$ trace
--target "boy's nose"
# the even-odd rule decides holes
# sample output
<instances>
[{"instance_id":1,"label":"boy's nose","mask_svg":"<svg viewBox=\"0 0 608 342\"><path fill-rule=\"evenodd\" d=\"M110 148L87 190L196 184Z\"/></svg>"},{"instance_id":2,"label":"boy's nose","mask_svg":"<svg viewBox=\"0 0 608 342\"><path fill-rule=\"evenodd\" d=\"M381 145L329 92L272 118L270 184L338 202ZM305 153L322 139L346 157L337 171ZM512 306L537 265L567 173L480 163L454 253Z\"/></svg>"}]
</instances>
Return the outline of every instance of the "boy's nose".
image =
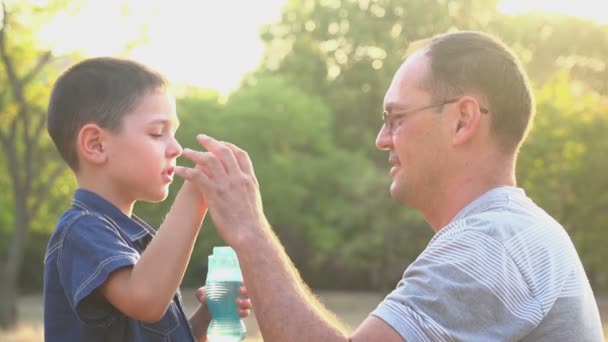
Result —
<instances>
[{"instance_id":1,"label":"boy's nose","mask_svg":"<svg viewBox=\"0 0 608 342\"><path fill-rule=\"evenodd\" d=\"M173 157L178 157L182 154L183 150L182 146L179 143L175 138L176 137L173 137L171 145L169 148L169 154Z\"/></svg>"}]
</instances>

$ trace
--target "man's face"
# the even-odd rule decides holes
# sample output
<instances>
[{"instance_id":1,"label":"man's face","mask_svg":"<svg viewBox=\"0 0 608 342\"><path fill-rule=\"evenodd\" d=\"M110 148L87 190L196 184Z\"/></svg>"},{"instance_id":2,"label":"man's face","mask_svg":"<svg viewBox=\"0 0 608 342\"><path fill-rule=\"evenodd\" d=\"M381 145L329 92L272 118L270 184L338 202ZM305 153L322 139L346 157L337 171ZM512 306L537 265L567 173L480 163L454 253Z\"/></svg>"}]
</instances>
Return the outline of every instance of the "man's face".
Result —
<instances>
[{"instance_id":1,"label":"man's face","mask_svg":"<svg viewBox=\"0 0 608 342\"><path fill-rule=\"evenodd\" d=\"M396 200L411 207L419 208L423 205L430 205L426 201L441 188L441 176L450 170L444 170L445 159L447 148L447 135L442 113L446 108L440 107L416 110L432 104L432 98L430 93L420 87L429 69L427 57L419 53L413 55L404 62L395 75L385 96L384 107L392 128L383 125L376 139L376 145L380 149L389 151L389 161L393 166L390 171L392 182L390 189L391 196ZM408 112L402 115L395 114Z\"/></svg>"}]
</instances>

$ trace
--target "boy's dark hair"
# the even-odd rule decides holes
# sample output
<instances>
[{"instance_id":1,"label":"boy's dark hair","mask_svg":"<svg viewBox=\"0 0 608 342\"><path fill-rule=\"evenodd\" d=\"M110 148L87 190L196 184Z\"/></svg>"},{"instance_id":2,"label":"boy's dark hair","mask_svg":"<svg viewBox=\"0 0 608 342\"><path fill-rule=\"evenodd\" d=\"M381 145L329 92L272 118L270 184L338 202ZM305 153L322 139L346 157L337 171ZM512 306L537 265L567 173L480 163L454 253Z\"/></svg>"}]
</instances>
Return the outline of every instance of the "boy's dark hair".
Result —
<instances>
[{"instance_id":1,"label":"boy's dark hair","mask_svg":"<svg viewBox=\"0 0 608 342\"><path fill-rule=\"evenodd\" d=\"M86 124L93 123L111 131L116 132L120 130L123 116L133 110L143 96L157 89L164 89L167 84L166 79L159 73L141 64L134 61L109 57L99 57L85 60L71 67L60 76L53 87L48 108L47 129L61 156L74 171L78 171L78 157L76 147L76 140L80 130Z\"/></svg>"},{"instance_id":2,"label":"boy's dark hair","mask_svg":"<svg viewBox=\"0 0 608 342\"><path fill-rule=\"evenodd\" d=\"M477 93L486 102L489 112L492 132L501 149L508 153L517 151L529 130L534 113L534 103L528 79L520 63L513 52L497 38L481 32L469 31L462 31L442 34L416 44L419 49L421 44L426 56L430 57L430 72L422 87L430 91L435 101L440 101L469 92Z\"/></svg>"}]
</instances>

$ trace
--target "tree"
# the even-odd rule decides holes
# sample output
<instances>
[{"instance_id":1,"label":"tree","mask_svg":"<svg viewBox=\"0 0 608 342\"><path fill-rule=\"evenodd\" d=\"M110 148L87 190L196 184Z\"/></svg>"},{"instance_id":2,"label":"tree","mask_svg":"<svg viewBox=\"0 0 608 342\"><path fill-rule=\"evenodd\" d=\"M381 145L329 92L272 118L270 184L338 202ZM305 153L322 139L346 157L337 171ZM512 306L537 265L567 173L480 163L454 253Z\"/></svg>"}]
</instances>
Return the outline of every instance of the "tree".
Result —
<instances>
[{"instance_id":1,"label":"tree","mask_svg":"<svg viewBox=\"0 0 608 342\"><path fill-rule=\"evenodd\" d=\"M284 8L280 22L265 26L261 35L267 46L261 73L278 74L305 91L321 97L332 110L340 127L334 127L334 134L338 144L349 149L362 150L373 160L385 163L372 144L361 144L361 141L373 141L381 122L382 100L393 74L402 60L409 42L453 28L469 29L484 27L489 18L493 18L497 1L468 0L464 1L426 0L413 0L407 1L385 0L291 0Z\"/></svg>"},{"instance_id":2,"label":"tree","mask_svg":"<svg viewBox=\"0 0 608 342\"><path fill-rule=\"evenodd\" d=\"M7 192L12 203L10 242L1 257L0 262L0 327L9 328L15 325L17 317L16 305L18 276L21 268L28 234L33 222L41 212L57 179L64 174L66 170L51 145L45 130L46 101L51 84L51 77L55 74L49 66L53 59L51 52L36 47L33 33L36 27L32 23L40 23L37 5L29 7L9 1L2 1L0 28L0 81L3 85L0 91L0 147L3 153L1 172L9 176L10 188Z\"/></svg>"},{"instance_id":3,"label":"tree","mask_svg":"<svg viewBox=\"0 0 608 342\"><path fill-rule=\"evenodd\" d=\"M368 190L371 198L354 197L367 204L360 208L357 201L347 202L354 210L346 219L352 225L337 224L347 238L340 241L343 266L356 260L364 267L380 269L412 254L422 240L414 227L422 226L420 218L407 211L402 215L401 227L395 226L401 218L395 218L396 207L391 213L391 202L377 194L382 184L374 179L386 163L386 155L377 151L372 142L381 124L380 115L383 95L410 42L452 29L478 29L497 35L511 47L522 61L539 95L537 125L518 165L519 178L529 194L559 219L572 235L595 286L608 283L608 274L600 266L605 257L597 245L603 233L606 182L605 167L606 140L601 137L606 121L601 98L608 88L608 69L604 60L608 50L608 28L590 21L571 17L535 13L513 16L499 13L496 7L499 1L463 0L414 0L408 1L386 0L290 0L283 9L280 21L266 26L261 35L266 44L265 58L259 71L249 77L248 83L269 75L283 78L291 85L320 98L332 112L334 142L349 153L358 151L377 168L363 171L358 176L362 183L351 183L353 187ZM567 87L571 84L592 89L582 99L567 92L552 93L544 88L546 82ZM558 70L568 69L567 85L552 79ZM393 245L398 240L408 242L402 246ZM595 94L595 99L587 99L588 94Z\"/></svg>"},{"instance_id":4,"label":"tree","mask_svg":"<svg viewBox=\"0 0 608 342\"><path fill-rule=\"evenodd\" d=\"M590 280L596 289L608 289L608 272L604 264L608 257L608 250L601 245L608 235L604 227L608 219L608 174L608 162L604 157L608 152L608 141L604 138L608 125L608 103L599 93L579 82L573 81L569 72L565 70L559 72L537 91L537 113L534 127L527 142L523 146L518 169L518 179L531 197L565 227L575 244Z\"/></svg>"}]
</instances>

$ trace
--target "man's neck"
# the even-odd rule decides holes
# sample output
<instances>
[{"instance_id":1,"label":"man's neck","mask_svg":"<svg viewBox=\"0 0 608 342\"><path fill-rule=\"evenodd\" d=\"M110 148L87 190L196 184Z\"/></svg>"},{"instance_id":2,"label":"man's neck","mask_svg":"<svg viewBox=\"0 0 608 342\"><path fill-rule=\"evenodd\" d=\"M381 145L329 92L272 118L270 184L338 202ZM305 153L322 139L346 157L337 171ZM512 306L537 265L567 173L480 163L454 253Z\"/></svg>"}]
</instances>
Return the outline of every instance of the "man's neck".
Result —
<instances>
[{"instance_id":1,"label":"man's neck","mask_svg":"<svg viewBox=\"0 0 608 342\"><path fill-rule=\"evenodd\" d=\"M451 222L454 217L464 208L485 193L492 189L503 186L515 186L516 182L513 161L509 160L500 163L489 163L484 167L480 166L472 170L470 169L460 173L459 177L455 175L451 178L452 182L444 183L436 195L434 201L429 202L429 205L422 211L425 218L435 232L437 232L442 228Z\"/></svg>"}]
</instances>

